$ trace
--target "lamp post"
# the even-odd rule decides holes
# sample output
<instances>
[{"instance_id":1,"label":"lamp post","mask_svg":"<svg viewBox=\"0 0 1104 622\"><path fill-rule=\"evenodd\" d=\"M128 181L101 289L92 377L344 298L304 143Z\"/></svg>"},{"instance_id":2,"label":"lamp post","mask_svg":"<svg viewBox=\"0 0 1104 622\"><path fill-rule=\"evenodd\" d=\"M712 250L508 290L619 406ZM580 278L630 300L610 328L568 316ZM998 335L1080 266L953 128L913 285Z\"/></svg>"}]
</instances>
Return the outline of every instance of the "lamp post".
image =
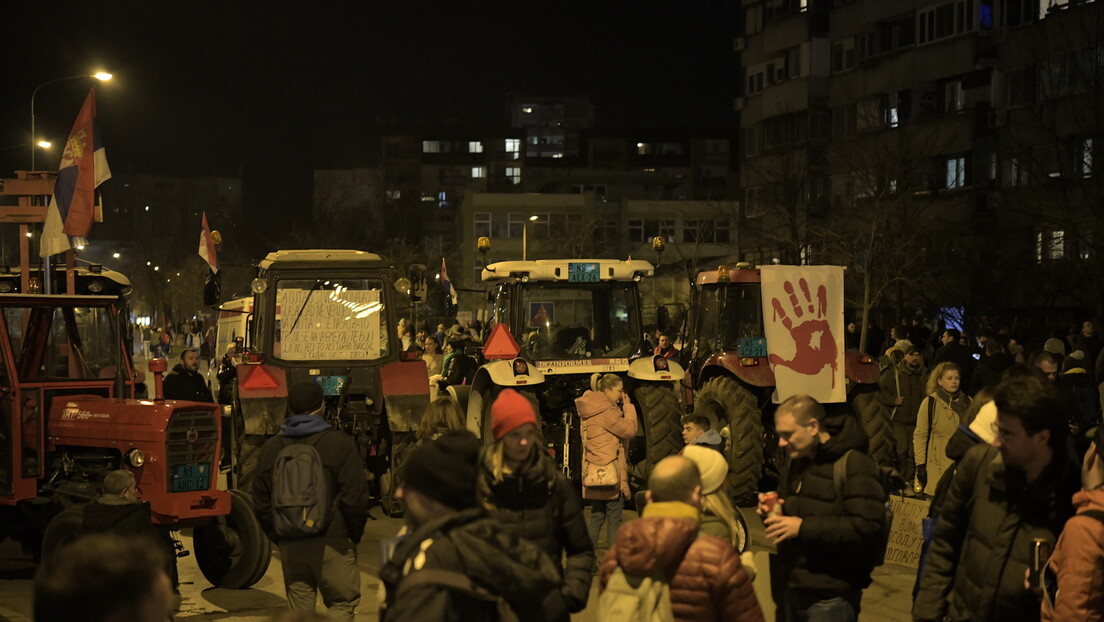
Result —
<instances>
[{"instance_id":1,"label":"lamp post","mask_svg":"<svg viewBox=\"0 0 1104 622\"><path fill-rule=\"evenodd\" d=\"M33 90L31 100L31 171L35 170L35 164L36 148L41 146L36 134L36 130L35 99L38 91L45 86L56 83L65 81L88 78L93 78L103 81L107 81L112 78L112 74L104 72L99 72L95 74L82 74L53 79L40 84Z\"/></svg>"},{"instance_id":2,"label":"lamp post","mask_svg":"<svg viewBox=\"0 0 1104 622\"><path fill-rule=\"evenodd\" d=\"M527 259L527 234L529 223L538 220L538 215L531 215L527 221L523 222L523 261Z\"/></svg>"}]
</instances>

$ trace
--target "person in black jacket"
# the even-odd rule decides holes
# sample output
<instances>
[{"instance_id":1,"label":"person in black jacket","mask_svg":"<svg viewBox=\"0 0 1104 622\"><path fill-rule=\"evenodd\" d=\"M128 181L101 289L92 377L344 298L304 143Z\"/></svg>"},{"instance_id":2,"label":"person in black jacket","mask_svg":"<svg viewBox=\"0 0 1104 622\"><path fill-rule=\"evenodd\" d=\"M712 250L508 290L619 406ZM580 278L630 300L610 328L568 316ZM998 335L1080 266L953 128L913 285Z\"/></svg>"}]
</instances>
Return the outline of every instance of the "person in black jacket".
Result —
<instances>
[{"instance_id":1,"label":"person in black jacket","mask_svg":"<svg viewBox=\"0 0 1104 622\"><path fill-rule=\"evenodd\" d=\"M180 361L173 369L172 373L165 377L163 389L165 399L182 400L213 403L212 395L206 381L198 371L199 365L199 356L195 349L186 349L181 352Z\"/></svg>"},{"instance_id":2,"label":"person in black jacket","mask_svg":"<svg viewBox=\"0 0 1104 622\"><path fill-rule=\"evenodd\" d=\"M474 360L464 352L464 341L458 337L450 337L446 343L447 358L443 363L441 375L445 385L459 385L471 383L477 370L477 366Z\"/></svg>"},{"instance_id":3,"label":"person in black jacket","mask_svg":"<svg viewBox=\"0 0 1104 622\"><path fill-rule=\"evenodd\" d=\"M294 415L286 418L278 435L267 440L261 449L252 495L255 513L263 530L279 548L290 609L313 611L319 590L331 618L352 622L360 597L360 578L356 560L356 545L360 542L368 516L370 495L355 440L346 433L332 429L322 417L324 395L320 385L311 380L293 383L288 392L289 408ZM316 437L313 445L321 458L334 503L331 519L324 535L304 538L280 538L275 529L273 501L273 470L280 451L292 443Z\"/></svg>"},{"instance_id":4,"label":"person in black jacket","mask_svg":"<svg viewBox=\"0 0 1104 622\"><path fill-rule=\"evenodd\" d=\"M814 608L832 619L858 619L862 591L870 584L878 538L885 519L884 494L878 479L879 468L866 453L868 440L857 419L849 414L828 422L823 406L810 396L797 394L779 405L774 416L779 447L789 455L783 464L779 490L781 514L772 514L762 495L757 510L766 525L766 534L778 547L777 555L771 555L772 594L786 622L809 619L809 611ZM834 476L835 463L845 458L845 482L838 492Z\"/></svg>"},{"instance_id":5,"label":"person in black jacket","mask_svg":"<svg viewBox=\"0 0 1104 622\"><path fill-rule=\"evenodd\" d=\"M1007 351L1007 341L1002 335L993 335L985 344L985 355L977 364L969 383L969 393L972 397L986 387L993 388L1001 381L1003 372L1016 363L1014 359Z\"/></svg>"},{"instance_id":6,"label":"person in black jacket","mask_svg":"<svg viewBox=\"0 0 1104 622\"><path fill-rule=\"evenodd\" d=\"M943 345L936 350L931 366L933 368L941 362L954 362L960 369L962 380L960 390L969 395L976 393L976 389L971 385L971 381L976 362L970 348L960 343L961 333L958 329L948 328L943 333L940 339Z\"/></svg>"},{"instance_id":7,"label":"person in black jacket","mask_svg":"<svg viewBox=\"0 0 1104 622\"><path fill-rule=\"evenodd\" d=\"M566 551L566 565L563 569L563 580L560 588L568 613L580 612L586 607L595 559L595 553L583 515L580 497L553 459L545 452L540 450L538 420L532 404L516 391L505 388L491 406L492 429L495 441L483 449L477 489L481 500L493 516L501 522L508 531L538 545L555 561L562 560ZM570 616L564 615L560 620L567 621Z\"/></svg>"},{"instance_id":8,"label":"person in black jacket","mask_svg":"<svg viewBox=\"0 0 1104 622\"><path fill-rule=\"evenodd\" d=\"M153 525L149 503L138 498L137 484L134 474L125 468L107 473L102 484L103 493L98 499L86 505L83 511L83 530L87 533L110 533L131 538L143 539L155 543L162 551L166 557L167 564L165 570L170 579L174 592L177 592L178 580L174 542L167 531L159 530Z\"/></svg>"},{"instance_id":9,"label":"person in black jacket","mask_svg":"<svg viewBox=\"0 0 1104 622\"><path fill-rule=\"evenodd\" d=\"M380 617L381 621L452 621L479 622L499 619L495 598L502 598L520 620L535 621L563 619L566 614L560 589L561 579L557 564L538 546L506 530L501 523L477 507L476 492L480 441L467 430L455 430L423 443L413 450L405 463L402 484L395 492L402 505L409 533L399 537L378 575L387 591ZM467 589L442 582L441 574L465 585Z\"/></svg>"}]
</instances>

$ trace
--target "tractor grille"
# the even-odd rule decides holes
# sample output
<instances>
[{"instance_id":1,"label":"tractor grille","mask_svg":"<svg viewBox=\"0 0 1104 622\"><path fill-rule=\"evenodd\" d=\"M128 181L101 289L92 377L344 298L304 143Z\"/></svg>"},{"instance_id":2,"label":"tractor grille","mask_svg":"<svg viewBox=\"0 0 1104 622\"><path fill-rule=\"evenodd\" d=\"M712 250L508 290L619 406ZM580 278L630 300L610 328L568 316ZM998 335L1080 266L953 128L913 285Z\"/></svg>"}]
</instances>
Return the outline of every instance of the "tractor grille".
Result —
<instances>
[{"instance_id":1,"label":"tractor grille","mask_svg":"<svg viewBox=\"0 0 1104 622\"><path fill-rule=\"evenodd\" d=\"M215 463L218 437L214 414L209 411L180 411L173 414L166 431L167 480L170 484L170 490L174 492L197 489L200 481L193 479L191 484L184 486L182 481L173 488L173 481L185 476L194 478L201 474L209 477ZM195 439L190 442L189 437Z\"/></svg>"}]
</instances>

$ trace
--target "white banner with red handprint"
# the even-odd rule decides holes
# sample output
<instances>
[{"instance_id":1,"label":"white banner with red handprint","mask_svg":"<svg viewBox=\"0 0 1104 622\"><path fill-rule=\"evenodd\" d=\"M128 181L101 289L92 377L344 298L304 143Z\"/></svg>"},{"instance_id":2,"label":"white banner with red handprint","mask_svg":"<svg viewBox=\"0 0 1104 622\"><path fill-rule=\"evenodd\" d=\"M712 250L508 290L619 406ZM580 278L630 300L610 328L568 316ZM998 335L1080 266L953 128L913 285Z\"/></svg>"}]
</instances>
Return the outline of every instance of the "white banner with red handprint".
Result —
<instances>
[{"instance_id":1,"label":"white banner with red handprint","mask_svg":"<svg viewBox=\"0 0 1104 622\"><path fill-rule=\"evenodd\" d=\"M774 372L776 389L773 398L776 404L796 394L807 394L822 403L846 402L846 396L843 297L844 299L843 266L761 266L763 315L769 362Z\"/></svg>"}]
</instances>

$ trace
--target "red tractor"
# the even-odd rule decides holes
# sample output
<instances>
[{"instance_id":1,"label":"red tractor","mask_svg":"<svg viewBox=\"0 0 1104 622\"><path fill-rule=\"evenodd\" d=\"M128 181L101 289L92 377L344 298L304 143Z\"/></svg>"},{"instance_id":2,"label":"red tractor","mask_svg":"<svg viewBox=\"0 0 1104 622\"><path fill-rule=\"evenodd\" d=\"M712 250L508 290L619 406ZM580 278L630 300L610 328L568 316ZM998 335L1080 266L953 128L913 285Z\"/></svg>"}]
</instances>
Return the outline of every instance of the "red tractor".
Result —
<instances>
[{"instance_id":1,"label":"red tractor","mask_svg":"<svg viewBox=\"0 0 1104 622\"><path fill-rule=\"evenodd\" d=\"M689 333L684 339L683 360L688 372L683 384L688 402L693 400L693 411L709 418L713 429L721 431L730 463L729 490L741 504L753 503L757 490L769 490L775 486L777 473L777 439L773 432L773 395L776 383L774 371L769 363L764 328L760 271L743 262L732 269L722 266L717 270L700 272L695 279L696 303L690 312ZM845 354L845 373L848 385L848 404L825 404L830 415L849 408L858 415L871 439L871 453L880 463L887 464L892 449L883 406L873 399L878 387L879 369L876 361L861 352L849 350ZM660 308L659 324L666 324L670 315L666 308Z\"/></svg>"},{"instance_id":2,"label":"red tractor","mask_svg":"<svg viewBox=\"0 0 1104 622\"><path fill-rule=\"evenodd\" d=\"M177 401L134 399L134 386L138 378L129 355L124 295L131 287L119 273L91 272L77 275L77 291L99 291L104 295L49 295L0 293L0 448L0 538L18 539L29 554L47 556L82 532L82 507L100 494L104 475L115 469L128 469L134 473L140 497L150 503L153 522L165 531L193 527L196 559L206 578L219 587L244 588L256 583L267 571L271 549L244 494L219 488L220 419L216 405Z\"/></svg>"}]
</instances>

